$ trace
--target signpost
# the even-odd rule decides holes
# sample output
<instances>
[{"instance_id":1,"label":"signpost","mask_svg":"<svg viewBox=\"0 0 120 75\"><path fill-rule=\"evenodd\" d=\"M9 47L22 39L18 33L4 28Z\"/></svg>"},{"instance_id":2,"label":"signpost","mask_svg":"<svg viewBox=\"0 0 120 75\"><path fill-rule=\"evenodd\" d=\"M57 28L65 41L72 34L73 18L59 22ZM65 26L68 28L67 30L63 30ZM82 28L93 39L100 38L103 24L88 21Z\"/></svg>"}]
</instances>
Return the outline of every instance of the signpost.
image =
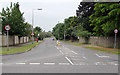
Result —
<instances>
[{"instance_id":1,"label":"signpost","mask_svg":"<svg viewBox=\"0 0 120 75\"><path fill-rule=\"evenodd\" d=\"M33 38L34 35L33 30L31 36L32 34L32 43L33 45L34 36Z\"/></svg>"},{"instance_id":2,"label":"signpost","mask_svg":"<svg viewBox=\"0 0 120 75\"><path fill-rule=\"evenodd\" d=\"M8 35L9 35L10 26L8 25L6 25L5 28L6 32L7 30L7 50L9 50L9 40L8 39L9 39Z\"/></svg>"},{"instance_id":3,"label":"signpost","mask_svg":"<svg viewBox=\"0 0 120 75\"><path fill-rule=\"evenodd\" d=\"M118 32L118 30L116 29L114 30L115 36L114 47L115 50L116 48L116 36Z\"/></svg>"}]
</instances>

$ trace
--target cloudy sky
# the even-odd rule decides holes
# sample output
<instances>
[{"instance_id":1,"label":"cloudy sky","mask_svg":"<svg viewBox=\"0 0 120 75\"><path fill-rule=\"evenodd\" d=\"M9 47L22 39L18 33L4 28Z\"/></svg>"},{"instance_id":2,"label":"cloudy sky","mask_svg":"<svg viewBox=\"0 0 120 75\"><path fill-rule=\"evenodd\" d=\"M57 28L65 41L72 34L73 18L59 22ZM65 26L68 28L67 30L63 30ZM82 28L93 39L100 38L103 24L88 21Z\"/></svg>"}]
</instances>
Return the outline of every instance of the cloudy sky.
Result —
<instances>
[{"instance_id":1,"label":"cloudy sky","mask_svg":"<svg viewBox=\"0 0 120 75\"><path fill-rule=\"evenodd\" d=\"M43 30L47 31L51 31L54 26L59 22L57 21L62 22L63 22L65 18L67 18L71 16L75 16L76 14L76 9L77 9L79 4L81 0L0 0L0 13L2 9L2 8L6 8L8 5L8 7L10 6L10 2L17 3L15 2L19 2L20 6L20 10L25 13L24 14L25 21L30 23L31 25L32 23L32 9L35 9L42 8L42 10L34 10L34 26L40 26Z\"/></svg>"}]
</instances>

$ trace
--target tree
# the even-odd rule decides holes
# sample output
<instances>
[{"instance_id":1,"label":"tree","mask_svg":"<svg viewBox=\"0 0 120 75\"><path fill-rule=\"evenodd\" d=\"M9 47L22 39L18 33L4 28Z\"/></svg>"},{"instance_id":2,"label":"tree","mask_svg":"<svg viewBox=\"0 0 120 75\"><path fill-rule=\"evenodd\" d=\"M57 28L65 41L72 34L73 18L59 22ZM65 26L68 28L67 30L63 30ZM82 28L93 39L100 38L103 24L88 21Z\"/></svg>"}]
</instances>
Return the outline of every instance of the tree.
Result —
<instances>
[{"instance_id":1,"label":"tree","mask_svg":"<svg viewBox=\"0 0 120 75\"><path fill-rule=\"evenodd\" d=\"M95 12L88 18L90 18L91 26L94 26L94 29L93 29L95 32L95 34L101 36L99 35L106 36L113 36L114 34L114 30L115 28L119 29L120 25L119 26L120 22L120 17L119 19L120 13L120 4L118 2L114 3L116 2L112 3L96 3L95 5L95 9L94 7Z\"/></svg>"},{"instance_id":2,"label":"tree","mask_svg":"<svg viewBox=\"0 0 120 75\"><path fill-rule=\"evenodd\" d=\"M89 17L93 12L94 14L94 8L95 2L80 2L80 4L78 8L78 10L76 10L76 14L79 19L80 19L79 22L82 23L82 24L84 28L85 29L90 32L93 32L93 26L90 26Z\"/></svg>"},{"instance_id":3,"label":"tree","mask_svg":"<svg viewBox=\"0 0 120 75\"><path fill-rule=\"evenodd\" d=\"M63 23L59 23L54 27L52 32L56 39L59 40L57 39L62 40L64 37L64 24Z\"/></svg>"},{"instance_id":4,"label":"tree","mask_svg":"<svg viewBox=\"0 0 120 75\"><path fill-rule=\"evenodd\" d=\"M34 28L34 35L37 39L39 33L43 32L42 31L42 29L41 28L37 26L37 27Z\"/></svg>"},{"instance_id":5,"label":"tree","mask_svg":"<svg viewBox=\"0 0 120 75\"><path fill-rule=\"evenodd\" d=\"M2 23L2 30L3 28L2 32L3 34L7 32L4 30L4 28L8 23L10 25L11 29L9 32L10 35L16 35L21 36L25 36L25 34L23 34L25 31L26 27L24 22L23 13L22 14L19 8L20 4L19 6L19 3L16 3L12 4L11 2L11 6L6 8L6 11L3 7L1 15L5 17L1 19L3 20Z\"/></svg>"}]
</instances>

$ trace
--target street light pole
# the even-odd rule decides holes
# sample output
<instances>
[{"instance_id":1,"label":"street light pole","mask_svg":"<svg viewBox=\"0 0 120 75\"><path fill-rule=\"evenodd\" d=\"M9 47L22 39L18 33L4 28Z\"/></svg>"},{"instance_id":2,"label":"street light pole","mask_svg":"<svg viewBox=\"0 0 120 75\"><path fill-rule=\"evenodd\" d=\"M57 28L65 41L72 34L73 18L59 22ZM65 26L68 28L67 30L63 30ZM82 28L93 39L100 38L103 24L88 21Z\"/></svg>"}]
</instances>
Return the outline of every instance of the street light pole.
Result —
<instances>
[{"instance_id":1,"label":"street light pole","mask_svg":"<svg viewBox=\"0 0 120 75\"><path fill-rule=\"evenodd\" d=\"M33 25L34 27L34 10L43 10L41 9L32 9L32 43L33 45L34 37L33 36L34 30Z\"/></svg>"},{"instance_id":2,"label":"street light pole","mask_svg":"<svg viewBox=\"0 0 120 75\"><path fill-rule=\"evenodd\" d=\"M34 8L32 11L32 45L34 40L33 34L33 30L34 22Z\"/></svg>"}]
</instances>

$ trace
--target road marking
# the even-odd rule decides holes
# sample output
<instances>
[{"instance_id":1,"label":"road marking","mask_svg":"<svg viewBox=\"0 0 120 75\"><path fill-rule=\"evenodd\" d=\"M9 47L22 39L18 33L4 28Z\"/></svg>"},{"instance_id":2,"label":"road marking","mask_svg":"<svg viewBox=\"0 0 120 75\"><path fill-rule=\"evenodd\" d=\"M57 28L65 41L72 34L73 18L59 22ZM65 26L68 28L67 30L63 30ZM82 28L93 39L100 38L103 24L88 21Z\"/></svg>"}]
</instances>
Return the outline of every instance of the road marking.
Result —
<instances>
[{"instance_id":1,"label":"road marking","mask_svg":"<svg viewBox=\"0 0 120 75\"><path fill-rule=\"evenodd\" d=\"M79 54L77 53L73 51L71 51L75 54Z\"/></svg>"},{"instance_id":2,"label":"road marking","mask_svg":"<svg viewBox=\"0 0 120 75\"><path fill-rule=\"evenodd\" d=\"M56 45L55 47L59 50L59 49Z\"/></svg>"},{"instance_id":3,"label":"road marking","mask_svg":"<svg viewBox=\"0 0 120 75\"><path fill-rule=\"evenodd\" d=\"M72 61L67 57L64 57L73 65L74 65Z\"/></svg>"},{"instance_id":4,"label":"road marking","mask_svg":"<svg viewBox=\"0 0 120 75\"><path fill-rule=\"evenodd\" d=\"M27 63L15 63L18 64L23 64L23 65Z\"/></svg>"},{"instance_id":5,"label":"road marking","mask_svg":"<svg viewBox=\"0 0 120 75\"><path fill-rule=\"evenodd\" d=\"M59 51L63 54L63 53L60 49Z\"/></svg>"},{"instance_id":6,"label":"road marking","mask_svg":"<svg viewBox=\"0 0 120 75\"><path fill-rule=\"evenodd\" d=\"M96 62L95 65L97 65L101 62Z\"/></svg>"},{"instance_id":7,"label":"road marking","mask_svg":"<svg viewBox=\"0 0 120 75\"><path fill-rule=\"evenodd\" d=\"M28 63L32 65L37 65L41 63Z\"/></svg>"},{"instance_id":8,"label":"road marking","mask_svg":"<svg viewBox=\"0 0 120 75\"><path fill-rule=\"evenodd\" d=\"M97 62L94 64L99 65L107 65L102 62Z\"/></svg>"},{"instance_id":9,"label":"road marking","mask_svg":"<svg viewBox=\"0 0 120 75\"><path fill-rule=\"evenodd\" d=\"M56 63L44 63L44 65L54 65Z\"/></svg>"},{"instance_id":10,"label":"road marking","mask_svg":"<svg viewBox=\"0 0 120 75\"><path fill-rule=\"evenodd\" d=\"M1 66L3 63L0 63Z\"/></svg>"},{"instance_id":11,"label":"road marking","mask_svg":"<svg viewBox=\"0 0 120 75\"><path fill-rule=\"evenodd\" d=\"M82 58L86 59L88 58L84 57Z\"/></svg>"},{"instance_id":12,"label":"road marking","mask_svg":"<svg viewBox=\"0 0 120 75\"><path fill-rule=\"evenodd\" d=\"M114 62L109 62L107 63L113 65L117 66L119 65Z\"/></svg>"},{"instance_id":13,"label":"road marking","mask_svg":"<svg viewBox=\"0 0 120 75\"><path fill-rule=\"evenodd\" d=\"M59 63L59 65L71 65L68 63Z\"/></svg>"},{"instance_id":14,"label":"road marking","mask_svg":"<svg viewBox=\"0 0 120 75\"><path fill-rule=\"evenodd\" d=\"M101 56L97 54L95 55L101 58L108 58L110 56Z\"/></svg>"}]
</instances>

